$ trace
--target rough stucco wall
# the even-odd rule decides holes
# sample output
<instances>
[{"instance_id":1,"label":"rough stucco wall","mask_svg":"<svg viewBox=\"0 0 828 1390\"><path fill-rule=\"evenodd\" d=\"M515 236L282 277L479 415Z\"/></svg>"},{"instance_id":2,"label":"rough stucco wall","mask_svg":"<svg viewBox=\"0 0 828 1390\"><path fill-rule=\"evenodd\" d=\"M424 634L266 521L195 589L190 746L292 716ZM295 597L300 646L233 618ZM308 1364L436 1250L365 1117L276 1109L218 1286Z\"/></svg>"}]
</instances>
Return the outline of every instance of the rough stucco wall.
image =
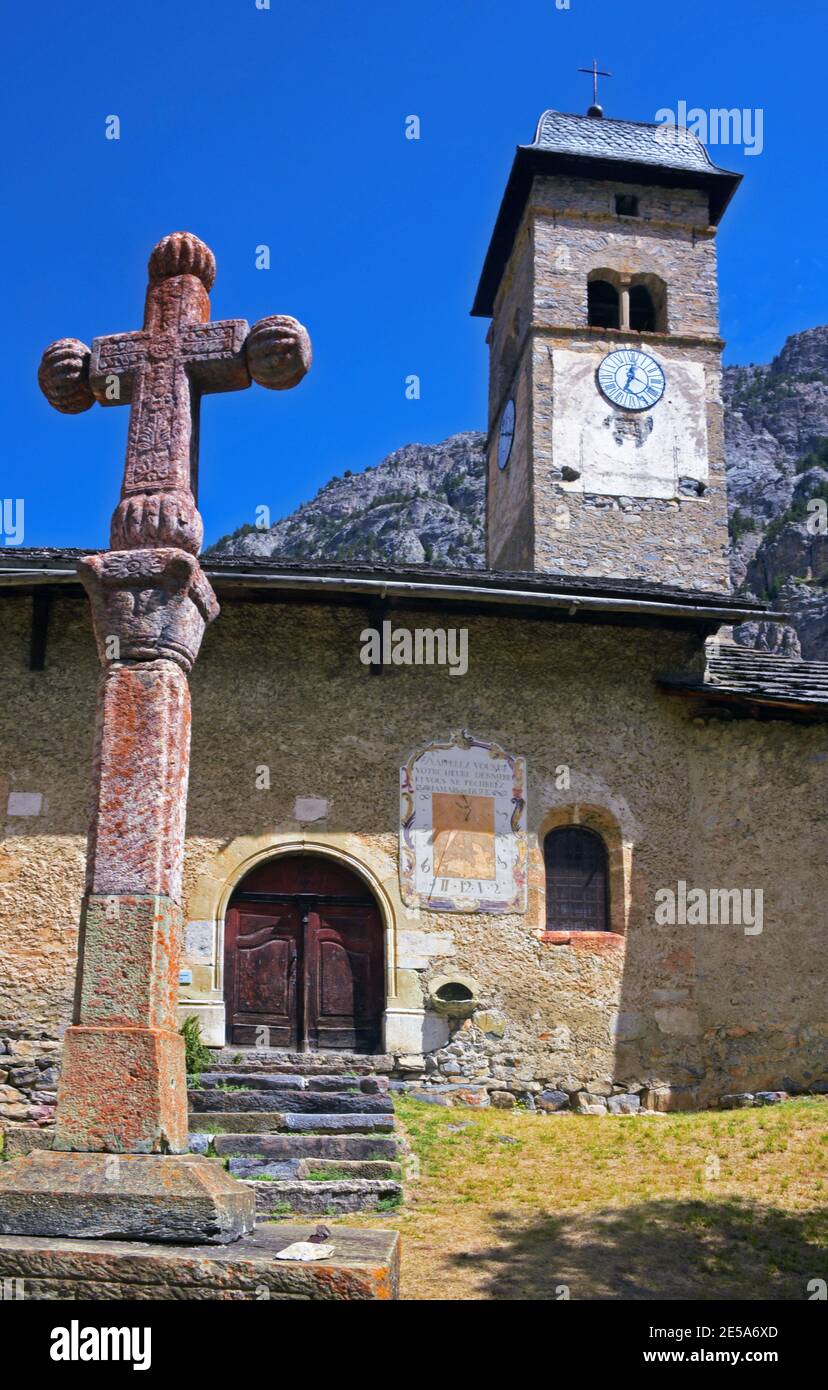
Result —
<instances>
[{"instance_id":1,"label":"rough stucco wall","mask_svg":"<svg viewBox=\"0 0 828 1390\"><path fill-rule=\"evenodd\" d=\"M511 258L498 291L495 313L490 330L489 415L490 447L488 453L487 488L487 560L490 567L507 571L527 571L533 568L532 518L533 514L531 456L532 418L531 307L533 293L534 253L530 224L525 219L517 237ZM500 419L508 396L514 397L516 411L515 430L508 467L501 471L497 462Z\"/></svg>"},{"instance_id":2,"label":"rough stucco wall","mask_svg":"<svg viewBox=\"0 0 828 1390\"><path fill-rule=\"evenodd\" d=\"M492 446L488 455L487 490L487 560L490 568L511 572L531 571L534 567L533 524L533 475L531 467L532 449L533 382L530 337L518 368L511 383L515 404L515 431L508 465L503 471L497 466L499 420L495 427Z\"/></svg>"},{"instance_id":3,"label":"rough stucco wall","mask_svg":"<svg viewBox=\"0 0 828 1390\"><path fill-rule=\"evenodd\" d=\"M512 253L498 289L489 337L490 361L488 411L490 429L499 416L504 400L510 389L517 361L523 349L525 336L532 319L531 311L534 293L535 255L531 218L526 215L516 237Z\"/></svg>"},{"instance_id":4,"label":"rough stucco wall","mask_svg":"<svg viewBox=\"0 0 828 1390\"><path fill-rule=\"evenodd\" d=\"M713 720L693 727L689 775L694 834L688 879L727 886L748 885L763 889L763 932L755 937L716 925L694 928L699 1024L709 1075L722 1076L728 1092L765 1088L769 1078L781 1087L824 1079L828 1067L826 1025L826 935L828 931L828 903L825 892L825 866L828 861L828 725L808 731L781 724L723 724ZM703 1099L711 1094L709 1081L702 1088Z\"/></svg>"},{"instance_id":5,"label":"rough stucco wall","mask_svg":"<svg viewBox=\"0 0 828 1390\"><path fill-rule=\"evenodd\" d=\"M85 600L61 601L55 604L49 629L48 670L41 672L28 671L31 599L4 601L1 612L5 660L0 675L0 814L4 820L0 859L0 1021L26 1022L52 1031L69 1018L74 982L74 959L84 875L98 661ZM7 817L8 791L39 793L43 798L42 814L30 817Z\"/></svg>"},{"instance_id":6,"label":"rough stucco wall","mask_svg":"<svg viewBox=\"0 0 828 1390\"><path fill-rule=\"evenodd\" d=\"M814 1081L824 1008L814 969L823 949L828 737L825 728L693 720L691 705L654 691L653 672L690 662L693 643L684 634L484 618L468 620L470 673L457 679L441 668L387 668L376 678L357 660L365 614L355 610L228 605L208 634L192 679L194 731L184 899L219 849L238 836L298 829L292 810L296 796L319 796L331 802L324 831L357 836L395 862L399 767L413 750L462 726L528 757L530 844L553 811L576 802L605 808L630 848L630 904L625 941L557 946L538 939L543 922L542 863L535 847L527 915L419 914L421 980L446 971L471 974L481 986L481 1004L501 1020L490 1032L465 1028L479 1067L497 1076L605 1084L610 1080L670 1088L687 1105L735 1089ZM1 1018L17 1024L65 1022L72 985L97 661L82 604L56 603L45 673L26 671L28 604L7 604L2 741L4 774L17 789L45 791L45 816L13 826L3 848ZM739 927L654 926L654 893L682 878L700 886L765 888L764 934L746 938ZM270 768L271 791L255 789L256 769ZM556 768L569 766L571 789L556 787ZM428 626L426 615L408 616L408 626Z\"/></svg>"},{"instance_id":7,"label":"rough stucco wall","mask_svg":"<svg viewBox=\"0 0 828 1390\"><path fill-rule=\"evenodd\" d=\"M653 722L652 638L647 635L476 619L469 624L470 673L459 679L438 668L388 668L378 679L358 664L359 633L366 620L360 613L306 611L301 623L286 610L227 609L222 634L213 629L193 678L194 738L189 831L208 845L264 824L276 832L298 828L291 815L295 796L319 796L331 801L325 831L351 832L396 853L398 805L397 769L413 751L456 728L467 727L527 756L529 772L528 828L531 836L553 807L578 800L609 806L629 838L659 842L653 873L663 864L664 849L685 837L686 797L675 797L676 784L685 784L682 749L677 747L674 706L664 698L661 718ZM423 950L424 979L446 971L470 974L479 982L483 1006L501 1011L509 1020L504 1039L491 1042L490 1066L495 1075L589 1080L612 1075L614 1044L608 1022L620 999L623 952L550 946L538 940L543 914L537 850L527 915L420 913L420 928L436 945L431 961ZM658 882L638 866L639 891L631 914L630 931L642 925ZM684 638L659 637L662 665L680 665L690 654ZM245 720L239 730L234 687L241 668L246 672ZM562 763L571 767L571 791L555 789L555 771ZM256 768L270 767L271 791L255 791ZM323 729L327 736L295 737L295 729ZM273 670L292 673L277 694ZM600 757L596 752L596 728L603 724ZM215 698L219 685L226 692L226 703ZM605 712L618 711L608 727ZM635 796L628 784L635 768ZM197 867L191 854L187 874Z\"/></svg>"}]
</instances>

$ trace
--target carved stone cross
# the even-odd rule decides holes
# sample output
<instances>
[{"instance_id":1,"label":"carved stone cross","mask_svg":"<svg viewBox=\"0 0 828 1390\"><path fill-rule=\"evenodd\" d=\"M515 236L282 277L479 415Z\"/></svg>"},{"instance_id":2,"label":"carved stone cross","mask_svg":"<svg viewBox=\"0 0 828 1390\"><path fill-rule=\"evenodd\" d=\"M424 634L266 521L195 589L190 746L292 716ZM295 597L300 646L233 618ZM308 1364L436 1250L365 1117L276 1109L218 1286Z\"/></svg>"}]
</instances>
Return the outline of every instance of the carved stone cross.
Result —
<instances>
[{"instance_id":1,"label":"carved stone cross","mask_svg":"<svg viewBox=\"0 0 828 1390\"><path fill-rule=\"evenodd\" d=\"M64 413L82 413L97 400L103 405L130 404L131 412L121 500L112 519L112 549L176 547L197 555L204 533L197 507L199 401L202 394L244 389L254 380L270 389L287 389L299 383L311 365L311 346L306 330L293 317L280 315L263 318L250 331L244 319L210 321L209 293L216 275L215 259L210 249L192 233L176 232L159 241L150 257L143 329L94 338L91 350L75 338L60 339L45 350L37 378L50 404Z\"/></svg>"},{"instance_id":2,"label":"carved stone cross","mask_svg":"<svg viewBox=\"0 0 828 1390\"><path fill-rule=\"evenodd\" d=\"M0 1232L91 1237L104 1232L145 1240L149 1228L160 1240L229 1241L253 1227L254 1196L206 1160L189 1155L185 1053L177 1016L182 917L182 881L191 715L188 677L205 629L218 613L218 603L196 557L204 531L196 503L199 399L203 393L245 388L253 380L277 390L300 382L312 361L308 334L296 320L283 316L264 318L250 332L244 320L209 321L209 294L216 266L210 249L190 233L173 233L152 250L143 329L94 339L91 351L76 339L61 339L46 350L39 369L39 383L52 406L76 414L94 403L131 405L122 497L113 517L110 551L83 556L76 567L90 598L101 665L93 774L93 797L73 1021L66 1033L52 1151L34 1157L11 1177L0 1171ZM122 1156L112 1182L106 1155Z\"/></svg>"}]
</instances>

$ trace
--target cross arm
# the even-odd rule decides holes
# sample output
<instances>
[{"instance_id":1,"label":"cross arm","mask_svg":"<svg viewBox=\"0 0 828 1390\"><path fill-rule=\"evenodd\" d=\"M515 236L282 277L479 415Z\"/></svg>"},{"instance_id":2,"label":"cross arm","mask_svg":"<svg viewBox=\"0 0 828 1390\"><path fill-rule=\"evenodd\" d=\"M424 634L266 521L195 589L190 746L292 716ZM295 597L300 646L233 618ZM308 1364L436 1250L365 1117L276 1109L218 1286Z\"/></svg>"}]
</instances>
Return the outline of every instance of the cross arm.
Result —
<instances>
[{"instance_id":1,"label":"cross arm","mask_svg":"<svg viewBox=\"0 0 828 1390\"><path fill-rule=\"evenodd\" d=\"M89 371L89 384L95 398L103 405L118 405L131 403L136 371L147 360L148 335L141 331L102 336L93 339Z\"/></svg>"},{"instance_id":2,"label":"cross arm","mask_svg":"<svg viewBox=\"0 0 828 1390\"><path fill-rule=\"evenodd\" d=\"M250 386L251 380L245 357L245 343L249 330L247 322L243 319L230 319L186 326L181 339L182 356L191 377L204 394L244 389Z\"/></svg>"}]
</instances>

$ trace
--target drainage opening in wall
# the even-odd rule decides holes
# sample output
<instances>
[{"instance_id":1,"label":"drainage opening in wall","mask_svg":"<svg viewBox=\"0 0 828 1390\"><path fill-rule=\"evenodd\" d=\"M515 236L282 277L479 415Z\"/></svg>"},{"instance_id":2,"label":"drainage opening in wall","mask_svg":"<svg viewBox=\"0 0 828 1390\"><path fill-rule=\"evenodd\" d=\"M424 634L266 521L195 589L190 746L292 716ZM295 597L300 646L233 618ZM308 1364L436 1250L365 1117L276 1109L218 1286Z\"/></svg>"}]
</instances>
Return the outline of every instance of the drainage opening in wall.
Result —
<instances>
[{"instance_id":1,"label":"drainage opening in wall","mask_svg":"<svg viewBox=\"0 0 828 1390\"><path fill-rule=\"evenodd\" d=\"M432 981L429 993L429 1002L432 1010L444 1016L467 1017L472 1014L479 1005L479 990L475 981L465 976L453 977L442 976Z\"/></svg>"},{"instance_id":2,"label":"drainage opening in wall","mask_svg":"<svg viewBox=\"0 0 828 1390\"><path fill-rule=\"evenodd\" d=\"M457 982L451 982L440 987L436 992L436 997L442 1002L448 1003L457 1002L469 1002L473 999L473 995L470 989L466 986Z\"/></svg>"}]
</instances>

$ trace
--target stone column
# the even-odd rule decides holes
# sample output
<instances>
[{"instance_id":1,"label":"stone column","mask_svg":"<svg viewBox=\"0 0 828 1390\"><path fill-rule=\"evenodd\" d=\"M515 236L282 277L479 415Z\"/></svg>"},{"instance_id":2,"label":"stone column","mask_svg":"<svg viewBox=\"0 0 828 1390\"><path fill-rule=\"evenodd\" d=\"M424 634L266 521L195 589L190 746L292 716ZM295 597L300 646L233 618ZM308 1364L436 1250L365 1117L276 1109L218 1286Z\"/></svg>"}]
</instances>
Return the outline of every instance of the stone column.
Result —
<instances>
[{"instance_id":1,"label":"stone column","mask_svg":"<svg viewBox=\"0 0 828 1390\"><path fill-rule=\"evenodd\" d=\"M79 573L90 597L101 664L94 766L94 804L88 844L86 897L83 904L74 1021L66 1035L54 1148L85 1151L178 1153L187 1151L187 1102L182 1039L175 1028L181 933L181 885L190 741L190 703L187 677L206 625L219 608L193 556L173 549L108 553L81 562Z\"/></svg>"},{"instance_id":2,"label":"stone column","mask_svg":"<svg viewBox=\"0 0 828 1390\"><path fill-rule=\"evenodd\" d=\"M93 779L94 788L73 1022L66 1035L53 1151L33 1153L0 1171L0 1232L226 1243L253 1228L254 1195L208 1160L189 1155L184 1043L175 1026L181 939L181 886L190 741L190 704L187 678L207 624L218 614L218 603L194 556L180 549L111 551L81 560L78 573L89 595L101 664Z\"/></svg>"},{"instance_id":3,"label":"stone column","mask_svg":"<svg viewBox=\"0 0 828 1390\"><path fill-rule=\"evenodd\" d=\"M619 282L619 329L628 331L630 328L630 300L631 276L621 276Z\"/></svg>"}]
</instances>

